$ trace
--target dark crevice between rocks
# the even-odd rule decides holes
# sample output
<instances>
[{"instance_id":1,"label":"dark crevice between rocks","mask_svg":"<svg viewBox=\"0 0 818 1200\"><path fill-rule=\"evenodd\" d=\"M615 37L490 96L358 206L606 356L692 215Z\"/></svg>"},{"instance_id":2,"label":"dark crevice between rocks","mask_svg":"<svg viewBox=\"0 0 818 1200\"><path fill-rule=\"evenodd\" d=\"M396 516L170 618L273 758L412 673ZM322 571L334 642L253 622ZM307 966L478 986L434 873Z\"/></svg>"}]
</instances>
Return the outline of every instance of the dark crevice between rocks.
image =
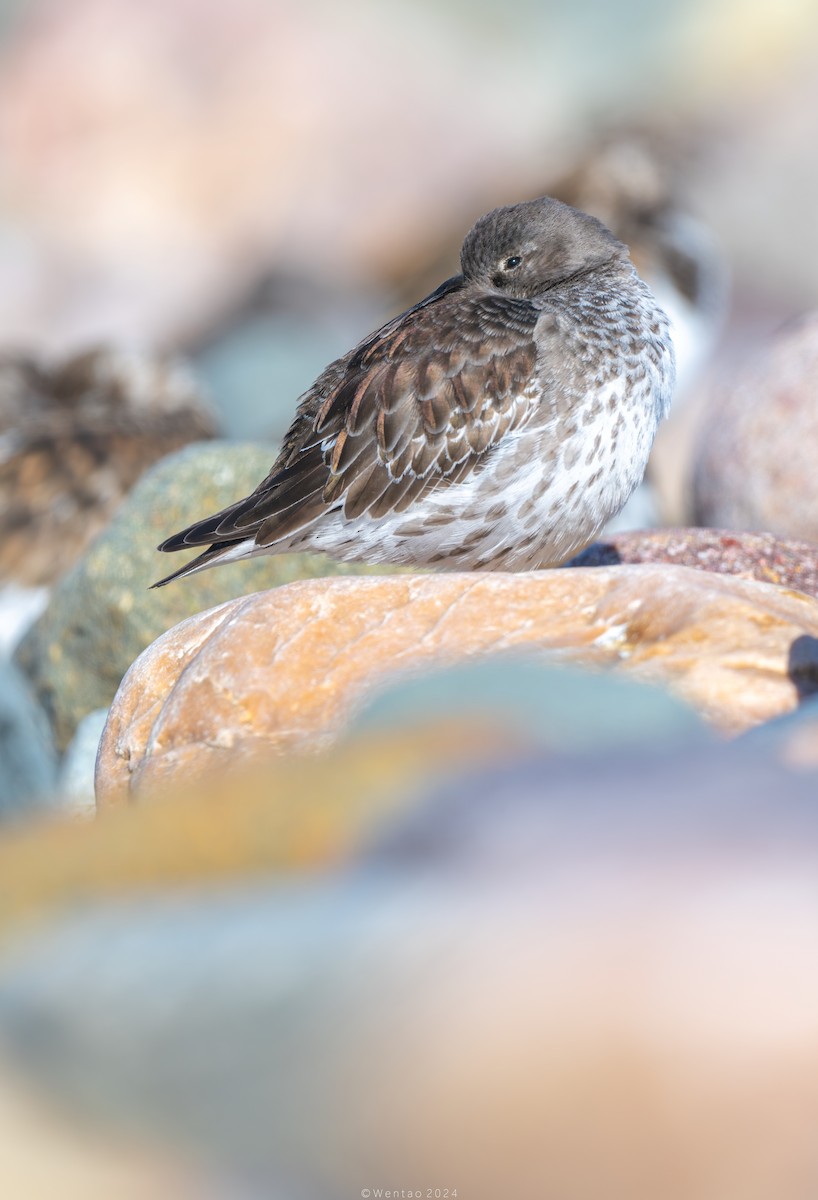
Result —
<instances>
[{"instance_id":1,"label":"dark crevice between rocks","mask_svg":"<svg viewBox=\"0 0 818 1200\"><path fill-rule=\"evenodd\" d=\"M610 542L599 541L594 543L562 565L566 567L592 567L619 565L624 561L614 543Z\"/></svg>"},{"instance_id":2,"label":"dark crevice between rocks","mask_svg":"<svg viewBox=\"0 0 818 1200\"><path fill-rule=\"evenodd\" d=\"M805 634L793 639L788 656L788 674L796 688L800 703L818 694L818 638Z\"/></svg>"}]
</instances>

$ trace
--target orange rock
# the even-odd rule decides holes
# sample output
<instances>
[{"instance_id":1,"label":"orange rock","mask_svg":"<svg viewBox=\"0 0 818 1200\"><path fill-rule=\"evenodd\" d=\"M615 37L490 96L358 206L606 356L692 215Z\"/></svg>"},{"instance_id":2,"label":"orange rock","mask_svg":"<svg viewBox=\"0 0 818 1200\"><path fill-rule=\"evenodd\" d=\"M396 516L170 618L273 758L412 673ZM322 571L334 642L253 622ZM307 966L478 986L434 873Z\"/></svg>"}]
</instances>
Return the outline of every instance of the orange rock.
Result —
<instances>
[{"instance_id":1,"label":"orange rock","mask_svg":"<svg viewBox=\"0 0 818 1200\"><path fill-rule=\"evenodd\" d=\"M642 681L664 685L693 705L703 717L725 732L737 732L792 709L818 676L818 600L772 585L662 565L627 566L511 574L495 573L308 580L232 601L183 622L157 640L133 664L118 690L101 743L97 767L97 798L103 805L226 766L259 752L311 752L326 748L338 737L360 703L389 677L492 653L552 651L558 661L596 668L615 667ZM790 672L797 640L797 671Z\"/></svg>"}]
</instances>

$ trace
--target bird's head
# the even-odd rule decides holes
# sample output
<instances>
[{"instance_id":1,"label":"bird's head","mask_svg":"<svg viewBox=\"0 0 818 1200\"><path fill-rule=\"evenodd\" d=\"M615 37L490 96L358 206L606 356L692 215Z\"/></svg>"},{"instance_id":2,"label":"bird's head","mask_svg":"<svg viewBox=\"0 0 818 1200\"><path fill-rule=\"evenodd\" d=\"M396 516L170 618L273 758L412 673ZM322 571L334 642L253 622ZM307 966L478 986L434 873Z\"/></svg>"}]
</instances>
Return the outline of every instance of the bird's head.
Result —
<instances>
[{"instance_id":1,"label":"bird's head","mask_svg":"<svg viewBox=\"0 0 818 1200\"><path fill-rule=\"evenodd\" d=\"M628 251L600 221L553 198L542 198L496 209L479 219L466 237L461 252L461 269L466 280L478 282L516 297L528 299L570 278L617 261L627 261Z\"/></svg>"}]
</instances>

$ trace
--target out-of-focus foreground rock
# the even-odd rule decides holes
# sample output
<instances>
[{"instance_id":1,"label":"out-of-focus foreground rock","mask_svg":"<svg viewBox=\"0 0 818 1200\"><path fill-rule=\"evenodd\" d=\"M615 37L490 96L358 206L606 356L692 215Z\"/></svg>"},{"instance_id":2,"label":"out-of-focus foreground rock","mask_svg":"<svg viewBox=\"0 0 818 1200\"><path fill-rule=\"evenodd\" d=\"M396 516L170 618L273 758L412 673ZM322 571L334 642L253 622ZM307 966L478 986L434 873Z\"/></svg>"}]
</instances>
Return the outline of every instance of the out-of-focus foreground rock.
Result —
<instances>
[{"instance_id":1,"label":"out-of-focus foreground rock","mask_svg":"<svg viewBox=\"0 0 818 1200\"><path fill-rule=\"evenodd\" d=\"M818 1110L818 978L809 948L817 938L818 829L812 815L816 776L779 761L788 733L780 727L775 738L750 735L729 746L681 745L661 751L632 750L460 772L444 787L400 788L403 815L374 840L361 829L349 867L294 876L319 808L331 802L333 788L371 779L371 743L323 760L267 768L267 808L235 779L215 797L211 785L198 789L199 834L190 822L191 798L116 810L94 827L29 834L0 850L3 884L2 930L17 933L0 960L0 1040L10 1061L65 1114L79 1106L86 1126L117 1134L130 1129L218 1169L218 1179L255 1195L345 1196L399 1184L446 1187L480 1197L535 1194L639 1200L731 1195L763 1200L807 1194L818 1165L814 1134ZM265 861L283 863L277 844L297 853L287 876L264 876ZM276 796L283 842L267 834Z\"/></svg>"}]
</instances>

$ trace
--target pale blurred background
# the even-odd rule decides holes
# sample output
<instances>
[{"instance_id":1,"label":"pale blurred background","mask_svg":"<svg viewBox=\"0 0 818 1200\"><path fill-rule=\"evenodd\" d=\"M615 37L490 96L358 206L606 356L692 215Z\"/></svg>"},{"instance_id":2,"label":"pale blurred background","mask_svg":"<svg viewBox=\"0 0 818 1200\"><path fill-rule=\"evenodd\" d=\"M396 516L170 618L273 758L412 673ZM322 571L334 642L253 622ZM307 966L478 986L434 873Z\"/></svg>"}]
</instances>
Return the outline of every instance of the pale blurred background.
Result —
<instances>
[{"instance_id":1,"label":"pale blurred background","mask_svg":"<svg viewBox=\"0 0 818 1200\"><path fill-rule=\"evenodd\" d=\"M517 764L476 776L473 752L442 769L424 741L409 746L417 777L364 739L337 759L273 765L260 791L219 783L208 804L127 805L95 822L39 824L42 800L71 792L58 763L84 720L82 812L105 711L129 662L167 627L230 596L298 576L227 575L197 591L149 593L158 538L254 486L302 391L330 359L456 270L459 242L475 218L492 207L554 190L614 224L671 313L684 365L675 413L658 440L648 493L632 522L771 529L805 568L794 585L817 594L818 322L794 323L818 309L818 4L813 0L346 0L5 0L0 12L0 582L40 589L48 621L33 630L0 724L13 775L22 709L40 760L0 842L0 1194L17 1200L352 1200L366 1188L461 1189L456 1200L543 1195L586 1200L799 1200L818 1195L815 821L816 714L726 747L692 733L689 710L670 715L667 746L644 714L665 711L641 691L607 700L596 675L583 676L570 706L563 675L542 684L564 726L536 701L552 740L516 743ZM257 445L200 447L161 467L101 559L87 556L87 535L104 528L145 465L185 442L218 434ZM794 639L789 667L803 700L817 689L815 636ZM760 640L730 678L741 693L778 669ZM59 580L75 561L86 562L72 597ZM723 638L732 670L731 624L696 633ZM150 616L128 632L125 613Z\"/></svg>"},{"instance_id":2,"label":"pale blurred background","mask_svg":"<svg viewBox=\"0 0 818 1200\"><path fill-rule=\"evenodd\" d=\"M473 3L285 3L278 0L34 0L4 6L0 85L0 341L58 352L104 339L198 349L231 434L278 433L293 401L322 365L381 319L403 284L448 242L453 271L460 239L474 218L488 208L549 190L609 130L646 130L674 163L685 206L712 231L731 266L737 333L751 339L817 301L818 259L813 251L818 191L818 10L812 0L708 0Z\"/></svg>"}]
</instances>

